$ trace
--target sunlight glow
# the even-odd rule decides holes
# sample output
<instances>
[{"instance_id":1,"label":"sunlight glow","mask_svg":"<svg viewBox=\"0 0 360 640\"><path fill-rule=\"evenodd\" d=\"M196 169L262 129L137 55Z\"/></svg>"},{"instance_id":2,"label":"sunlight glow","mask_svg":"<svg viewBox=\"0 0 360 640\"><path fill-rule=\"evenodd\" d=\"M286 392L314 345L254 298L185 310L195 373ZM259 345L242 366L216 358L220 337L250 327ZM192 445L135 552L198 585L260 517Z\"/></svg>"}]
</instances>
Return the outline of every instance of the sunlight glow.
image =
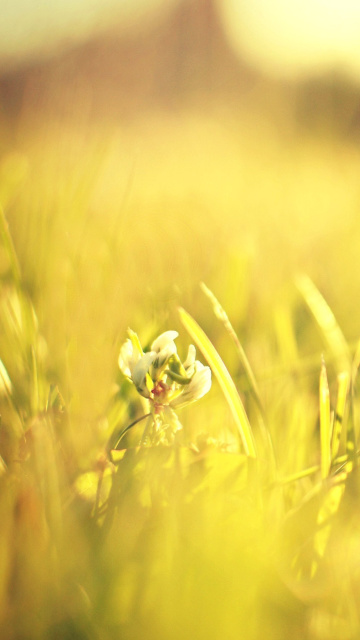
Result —
<instances>
[{"instance_id":1,"label":"sunlight glow","mask_svg":"<svg viewBox=\"0 0 360 640\"><path fill-rule=\"evenodd\" d=\"M315 74L335 69L344 70L352 75L360 76L360 3L356 0L260 0L217 0L217 5L229 38L236 50L269 73L282 76Z\"/></svg>"}]
</instances>

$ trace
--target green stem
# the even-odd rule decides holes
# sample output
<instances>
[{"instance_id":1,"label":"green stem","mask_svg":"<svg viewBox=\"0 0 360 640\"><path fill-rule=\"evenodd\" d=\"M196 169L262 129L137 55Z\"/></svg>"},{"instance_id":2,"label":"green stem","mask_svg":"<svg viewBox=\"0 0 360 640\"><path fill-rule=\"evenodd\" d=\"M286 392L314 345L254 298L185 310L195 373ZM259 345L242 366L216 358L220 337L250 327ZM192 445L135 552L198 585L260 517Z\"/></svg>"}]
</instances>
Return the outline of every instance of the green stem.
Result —
<instances>
[{"instance_id":1,"label":"green stem","mask_svg":"<svg viewBox=\"0 0 360 640\"><path fill-rule=\"evenodd\" d=\"M151 413L147 413L134 421L123 430L120 434L113 449L117 450L120 443L120 442L125 434L135 425L151 415Z\"/></svg>"}]
</instances>

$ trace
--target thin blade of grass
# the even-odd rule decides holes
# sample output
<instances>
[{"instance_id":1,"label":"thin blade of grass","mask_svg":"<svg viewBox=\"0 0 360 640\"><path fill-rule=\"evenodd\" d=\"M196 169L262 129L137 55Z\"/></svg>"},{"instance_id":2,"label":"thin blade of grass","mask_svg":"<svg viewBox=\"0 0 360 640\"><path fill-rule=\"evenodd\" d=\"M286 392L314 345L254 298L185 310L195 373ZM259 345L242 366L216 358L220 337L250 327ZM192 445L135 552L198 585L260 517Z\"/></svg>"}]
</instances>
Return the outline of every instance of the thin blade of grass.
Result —
<instances>
[{"instance_id":1,"label":"thin blade of grass","mask_svg":"<svg viewBox=\"0 0 360 640\"><path fill-rule=\"evenodd\" d=\"M244 350L232 325L227 314L211 290L202 282L200 285L203 291L212 304L215 316L222 322L225 328L235 345L239 358L239 359L244 371L248 387L262 415L264 414L257 383L253 372Z\"/></svg>"},{"instance_id":2,"label":"thin blade of grass","mask_svg":"<svg viewBox=\"0 0 360 640\"><path fill-rule=\"evenodd\" d=\"M332 460L336 459L339 449L342 430L345 411L347 397L348 395L350 380L350 376L348 372L343 372L338 375L338 392L332 437L331 450Z\"/></svg>"},{"instance_id":3,"label":"thin blade of grass","mask_svg":"<svg viewBox=\"0 0 360 640\"><path fill-rule=\"evenodd\" d=\"M234 383L223 361L213 345L207 336L198 324L183 308L179 308L179 312L180 318L184 326L202 353L212 370L219 383L227 401L239 431L240 438L246 454L251 457L256 457L256 453L255 444L250 424L243 405Z\"/></svg>"},{"instance_id":4,"label":"thin blade of grass","mask_svg":"<svg viewBox=\"0 0 360 640\"><path fill-rule=\"evenodd\" d=\"M330 398L328 382L325 363L326 362L322 361L320 376L319 391L320 423L320 435L321 457L321 475L324 480L329 474L331 463L331 425L330 402Z\"/></svg>"},{"instance_id":5,"label":"thin blade of grass","mask_svg":"<svg viewBox=\"0 0 360 640\"><path fill-rule=\"evenodd\" d=\"M305 275L301 275L296 280L296 284L321 331L325 341L330 351L335 357L340 371L349 370L351 365L350 351L344 336L331 309L317 288L309 277Z\"/></svg>"},{"instance_id":6,"label":"thin blade of grass","mask_svg":"<svg viewBox=\"0 0 360 640\"><path fill-rule=\"evenodd\" d=\"M284 477L277 480L277 484L282 485L289 484L316 474L320 468L318 464L313 466L295 473Z\"/></svg>"},{"instance_id":7,"label":"thin blade of grass","mask_svg":"<svg viewBox=\"0 0 360 640\"><path fill-rule=\"evenodd\" d=\"M317 474L320 470L320 465L315 465L308 468L283 477L284 478L278 478L275 484L282 485L289 484L313 475ZM347 453L334 459L334 466L338 466L337 475L338 477L338 472L343 469L345 465L349 464L349 459Z\"/></svg>"}]
</instances>

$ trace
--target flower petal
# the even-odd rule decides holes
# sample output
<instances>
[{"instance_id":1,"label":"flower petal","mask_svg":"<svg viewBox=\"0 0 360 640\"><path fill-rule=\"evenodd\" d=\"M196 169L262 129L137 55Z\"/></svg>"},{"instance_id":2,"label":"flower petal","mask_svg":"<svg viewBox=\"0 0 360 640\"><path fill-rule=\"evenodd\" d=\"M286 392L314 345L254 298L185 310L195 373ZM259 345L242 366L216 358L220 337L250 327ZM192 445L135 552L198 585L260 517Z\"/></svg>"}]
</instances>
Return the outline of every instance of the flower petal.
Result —
<instances>
[{"instance_id":1,"label":"flower petal","mask_svg":"<svg viewBox=\"0 0 360 640\"><path fill-rule=\"evenodd\" d=\"M167 345L175 340L178 336L179 335L177 331L174 331L170 330L163 333L154 340L151 346L151 351L161 352ZM175 353L176 351L176 346L175 348Z\"/></svg>"},{"instance_id":2,"label":"flower petal","mask_svg":"<svg viewBox=\"0 0 360 640\"><path fill-rule=\"evenodd\" d=\"M121 348L118 360L119 367L124 375L130 378L132 377L132 373L135 366L141 357L139 351L135 350L132 341L129 339L127 339Z\"/></svg>"},{"instance_id":3,"label":"flower petal","mask_svg":"<svg viewBox=\"0 0 360 640\"><path fill-rule=\"evenodd\" d=\"M150 397L150 392L146 384L146 378L153 361L157 355L155 352L151 351L144 354L137 363L132 373L132 380L137 389L138 392L145 397Z\"/></svg>"},{"instance_id":4,"label":"flower petal","mask_svg":"<svg viewBox=\"0 0 360 640\"><path fill-rule=\"evenodd\" d=\"M184 389L183 393L176 398L171 403L171 407L180 407L184 405L197 400L204 396L211 388L211 369L207 366L202 365L199 361L195 361L196 370L191 381Z\"/></svg>"},{"instance_id":5,"label":"flower petal","mask_svg":"<svg viewBox=\"0 0 360 640\"><path fill-rule=\"evenodd\" d=\"M192 375L194 367L196 354L196 349L194 345L190 344L188 350L187 356L183 364L184 367L187 372L187 375Z\"/></svg>"},{"instance_id":6,"label":"flower petal","mask_svg":"<svg viewBox=\"0 0 360 640\"><path fill-rule=\"evenodd\" d=\"M153 375L151 376L155 379L157 376L157 371L165 366L170 357L176 353L176 344L172 341L164 347L160 352L156 353L156 357L154 360L152 369Z\"/></svg>"}]
</instances>

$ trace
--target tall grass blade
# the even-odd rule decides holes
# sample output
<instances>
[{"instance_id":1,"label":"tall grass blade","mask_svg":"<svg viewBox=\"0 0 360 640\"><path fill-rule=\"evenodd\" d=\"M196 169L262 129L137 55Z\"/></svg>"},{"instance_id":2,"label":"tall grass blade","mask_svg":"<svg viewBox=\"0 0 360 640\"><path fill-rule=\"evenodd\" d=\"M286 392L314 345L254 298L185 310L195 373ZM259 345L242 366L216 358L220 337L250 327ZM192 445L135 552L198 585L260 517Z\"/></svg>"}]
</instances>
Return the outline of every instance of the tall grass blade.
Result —
<instances>
[{"instance_id":1,"label":"tall grass blade","mask_svg":"<svg viewBox=\"0 0 360 640\"><path fill-rule=\"evenodd\" d=\"M289 484L316 474L320 468L318 464L308 468L277 480L277 483L282 485Z\"/></svg>"},{"instance_id":2,"label":"tall grass blade","mask_svg":"<svg viewBox=\"0 0 360 640\"><path fill-rule=\"evenodd\" d=\"M350 352L346 341L333 313L325 300L317 288L309 277L305 275L300 275L296 281L297 287L304 299L320 329L323 335L325 341L330 351L335 357L340 371L349 370L351 365Z\"/></svg>"},{"instance_id":3,"label":"tall grass blade","mask_svg":"<svg viewBox=\"0 0 360 640\"><path fill-rule=\"evenodd\" d=\"M325 363L326 362L322 361L320 377L319 390L320 422L320 434L321 456L321 475L324 480L329 474L331 463L331 424L330 403L330 399L328 382Z\"/></svg>"},{"instance_id":4,"label":"tall grass blade","mask_svg":"<svg viewBox=\"0 0 360 640\"><path fill-rule=\"evenodd\" d=\"M183 308L179 308L179 312L180 318L184 326L204 356L218 381L228 403L238 429L239 433L246 455L252 457L256 457L256 449L251 427L241 400L234 383L223 361L213 345L207 336L198 324Z\"/></svg>"},{"instance_id":5,"label":"tall grass blade","mask_svg":"<svg viewBox=\"0 0 360 640\"><path fill-rule=\"evenodd\" d=\"M201 288L212 304L215 315L223 324L234 343L239 357L240 362L243 368L250 392L253 396L262 415L264 414L257 383L248 359L235 331L229 319L227 314L211 290L203 283L200 284Z\"/></svg>"},{"instance_id":6,"label":"tall grass blade","mask_svg":"<svg viewBox=\"0 0 360 640\"><path fill-rule=\"evenodd\" d=\"M332 437L331 450L332 460L335 459L339 451L340 442L342 431L347 398L349 389L350 380L350 376L348 372L343 372L338 375L338 392Z\"/></svg>"}]
</instances>

